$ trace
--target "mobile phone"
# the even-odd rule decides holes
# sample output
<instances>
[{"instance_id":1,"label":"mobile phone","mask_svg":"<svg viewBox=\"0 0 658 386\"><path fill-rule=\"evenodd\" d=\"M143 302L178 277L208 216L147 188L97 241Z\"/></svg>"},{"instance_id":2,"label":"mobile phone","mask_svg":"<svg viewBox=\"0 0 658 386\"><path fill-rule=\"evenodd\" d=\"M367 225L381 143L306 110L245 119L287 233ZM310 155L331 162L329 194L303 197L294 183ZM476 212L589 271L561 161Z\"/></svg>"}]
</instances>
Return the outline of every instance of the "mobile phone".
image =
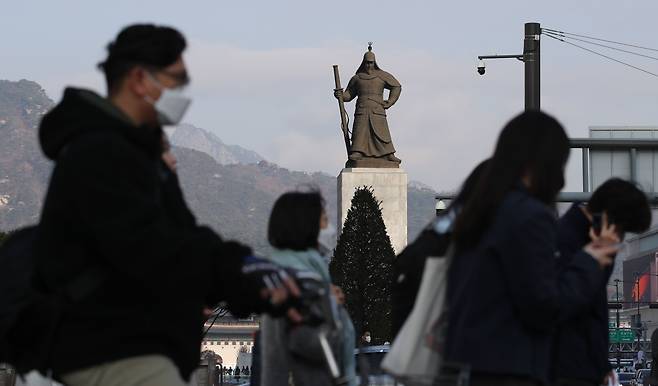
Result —
<instances>
[{"instance_id":1,"label":"mobile phone","mask_svg":"<svg viewBox=\"0 0 658 386\"><path fill-rule=\"evenodd\" d=\"M597 236L600 235L602 227L602 213L593 213L592 216L592 227L594 231L594 232Z\"/></svg>"}]
</instances>

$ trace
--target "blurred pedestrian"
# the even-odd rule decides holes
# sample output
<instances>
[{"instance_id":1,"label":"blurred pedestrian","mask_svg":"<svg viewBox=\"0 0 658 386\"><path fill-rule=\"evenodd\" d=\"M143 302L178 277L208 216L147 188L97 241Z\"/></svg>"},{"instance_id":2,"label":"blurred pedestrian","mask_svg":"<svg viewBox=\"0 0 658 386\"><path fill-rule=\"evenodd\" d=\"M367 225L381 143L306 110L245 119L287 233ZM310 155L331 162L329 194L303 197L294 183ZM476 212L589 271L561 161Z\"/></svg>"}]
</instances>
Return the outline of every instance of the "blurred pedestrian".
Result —
<instances>
[{"instance_id":1,"label":"blurred pedestrian","mask_svg":"<svg viewBox=\"0 0 658 386\"><path fill-rule=\"evenodd\" d=\"M558 267L560 271L567 269L578 252L587 244L600 238L622 241L627 233L640 233L646 231L651 223L651 210L646 195L633 183L617 178L611 178L599 186L593 193L587 203L574 203L571 207L558 221L558 244L559 250ZM612 368L608 359L608 350L609 330L607 285L613 269L612 265L604 269L604 280L593 298L580 312L572 317L562 321L556 333L557 371L558 385L568 386L608 384L608 378L612 376Z\"/></svg>"},{"instance_id":2,"label":"blurred pedestrian","mask_svg":"<svg viewBox=\"0 0 658 386\"><path fill-rule=\"evenodd\" d=\"M41 147L55 165L43 209L36 248L37 258L36 281L41 291L60 294L62 288L75 287L75 295L68 300L53 336L51 368L55 377L70 385L184 385L198 364L203 307L226 301L234 314L240 315L265 311L284 314L288 296L299 292L293 282L277 267L253 256L251 249L238 243L223 240L209 228L197 225L183 199L173 172L161 160L163 149L163 125L178 124L191 100L180 93L190 80L182 55L187 43L182 34L170 27L141 24L125 27L108 47L108 56L99 66L105 76L108 94L105 98L87 90L67 88L60 103L43 117L39 131ZM103 335L105 343L102 350L88 350L88 344ZM271 277L280 285L268 288L264 279ZM166 321L153 328L153 320ZM294 311L289 311L290 317L299 320Z\"/></svg>"},{"instance_id":3,"label":"blurred pedestrian","mask_svg":"<svg viewBox=\"0 0 658 386\"><path fill-rule=\"evenodd\" d=\"M341 372L351 386L355 384L354 344L355 340L352 324L344 307L344 296L339 288L332 286L327 262L318 251L318 237L320 230L326 227L328 222L322 196L316 192L288 192L278 198L272 210L268 226L268 239L274 249L270 256L271 260L277 264L299 272L312 279L323 288L322 295L314 299L309 307L319 311L321 320L316 322L314 326L290 326L289 322L263 317L261 325L260 348L262 354L260 361L262 386L287 386L290 373L295 386L311 385L316 386L334 384L319 339L320 334L327 336Z\"/></svg>"},{"instance_id":4,"label":"blurred pedestrian","mask_svg":"<svg viewBox=\"0 0 658 386\"><path fill-rule=\"evenodd\" d=\"M369 331L364 331L360 338L360 345L363 346L367 346L371 345L372 340L371 339L371 335Z\"/></svg>"},{"instance_id":5,"label":"blurred pedestrian","mask_svg":"<svg viewBox=\"0 0 658 386\"><path fill-rule=\"evenodd\" d=\"M549 381L552 335L559 318L567 317L589 303L606 278L602 269L612 264L611 255L618 251L616 246L591 243L575 256L569 268L558 276L555 261L557 249L554 201L564 182L564 170L569 154L569 141L561 125L553 118L539 111L526 111L510 121L500 134L492 157L470 196L465 201L456 219L453 237L455 252L449 267L446 299L448 319L444 357L446 362L470 367L472 385L538 385Z\"/></svg>"}]
</instances>

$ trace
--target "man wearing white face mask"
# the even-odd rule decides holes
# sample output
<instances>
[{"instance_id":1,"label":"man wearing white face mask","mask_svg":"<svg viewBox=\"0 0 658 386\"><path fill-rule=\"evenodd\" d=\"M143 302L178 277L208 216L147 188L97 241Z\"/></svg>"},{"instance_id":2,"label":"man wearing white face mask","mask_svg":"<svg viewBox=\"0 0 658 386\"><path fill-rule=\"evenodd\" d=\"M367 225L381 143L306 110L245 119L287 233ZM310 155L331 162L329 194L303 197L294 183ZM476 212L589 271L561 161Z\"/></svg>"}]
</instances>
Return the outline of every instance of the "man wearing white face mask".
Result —
<instances>
[{"instance_id":1,"label":"man wearing white face mask","mask_svg":"<svg viewBox=\"0 0 658 386\"><path fill-rule=\"evenodd\" d=\"M42 150L55 164L39 227L36 282L44 293L61 293L64 288L67 294L57 328L48 333L54 339L48 344L49 365L55 376L68 385L183 386L198 364L204 309L225 300L234 315L247 315L254 312L267 312L277 316L286 314L293 322L302 319L286 300L299 294L298 288L278 266L253 256L249 247L223 240L211 230L197 225L180 194L172 194L177 189L167 189L162 154L162 124L178 124L191 101L177 92L189 81L182 55L186 45L185 38L175 29L152 25L135 25L125 28L109 46L107 59L99 66L106 76L108 96L102 97L90 91L68 87L61 102L43 118L39 131ZM89 342L102 341L101 349L89 350Z\"/></svg>"},{"instance_id":2,"label":"man wearing white face mask","mask_svg":"<svg viewBox=\"0 0 658 386\"><path fill-rule=\"evenodd\" d=\"M161 93L159 98L157 100L153 100L149 95L145 96L145 99L154 106L159 123L163 125L174 125L179 123L192 100L182 95L182 89L187 83L186 77L179 81L181 85L176 86L176 88L168 88L164 86L157 80L156 76L147 71L147 77L154 83Z\"/></svg>"}]
</instances>

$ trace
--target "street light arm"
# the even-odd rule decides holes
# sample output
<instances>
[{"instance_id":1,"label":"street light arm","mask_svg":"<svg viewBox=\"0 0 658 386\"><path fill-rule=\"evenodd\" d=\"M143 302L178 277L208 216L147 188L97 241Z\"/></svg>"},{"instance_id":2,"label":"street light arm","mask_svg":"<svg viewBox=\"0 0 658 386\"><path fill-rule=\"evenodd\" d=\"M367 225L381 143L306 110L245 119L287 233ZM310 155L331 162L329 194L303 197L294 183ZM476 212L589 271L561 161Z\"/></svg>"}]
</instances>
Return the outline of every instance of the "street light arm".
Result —
<instances>
[{"instance_id":1,"label":"street light arm","mask_svg":"<svg viewBox=\"0 0 658 386\"><path fill-rule=\"evenodd\" d=\"M480 60L487 59L517 59L521 61L523 61L523 56L522 54L520 55L488 55L478 56L479 61Z\"/></svg>"},{"instance_id":2,"label":"street light arm","mask_svg":"<svg viewBox=\"0 0 658 386\"><path fill-rule=\"evenodd\" d=\"M540 110L540 42L541 28L539 23L533 22L524 24L524 38L523 53L519 55L482 55L478 56L480 63L477 67L477 71L480 75L484 75L486 71L484 64L484 59L515 59L524 62L525 72L525 110Z\"/></svg>"}]
</instances>

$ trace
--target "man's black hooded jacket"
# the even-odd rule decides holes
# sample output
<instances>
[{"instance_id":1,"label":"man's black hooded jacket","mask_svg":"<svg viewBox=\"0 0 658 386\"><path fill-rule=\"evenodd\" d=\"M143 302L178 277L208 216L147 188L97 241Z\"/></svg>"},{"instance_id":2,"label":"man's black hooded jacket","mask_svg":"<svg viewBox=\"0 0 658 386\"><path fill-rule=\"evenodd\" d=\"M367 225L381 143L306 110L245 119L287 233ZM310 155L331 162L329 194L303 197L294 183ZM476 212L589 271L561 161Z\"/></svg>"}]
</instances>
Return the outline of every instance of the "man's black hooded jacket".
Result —
<instances>
[{"instance_id":1,"label":"man's black hooded jacket","mask_svg":"<svg viewBox=\"0 0 658 386\"><path fill-rule=\"evenodd\" d=\"M52 367L57 375L110 361L147 354L162 354L172 359L185 379L198 364L202 329L202 307L226 299L240 312L254 311L257 306L244 300L257 297L240 283L241 259L252 251L236 243L224 242L211 230L196 225L183 200L174 174L168 171L161 161L161 128L135 127L127 117L104 98L85 90L67 89L61 102L43 118L38 135L46 157L56 161L42 214L38 246L38 280L45 290L56 291L78 276L91 269L101 268L103 276L94 292L67 308L55 336Z\"/></svg>"}]
</instances>

